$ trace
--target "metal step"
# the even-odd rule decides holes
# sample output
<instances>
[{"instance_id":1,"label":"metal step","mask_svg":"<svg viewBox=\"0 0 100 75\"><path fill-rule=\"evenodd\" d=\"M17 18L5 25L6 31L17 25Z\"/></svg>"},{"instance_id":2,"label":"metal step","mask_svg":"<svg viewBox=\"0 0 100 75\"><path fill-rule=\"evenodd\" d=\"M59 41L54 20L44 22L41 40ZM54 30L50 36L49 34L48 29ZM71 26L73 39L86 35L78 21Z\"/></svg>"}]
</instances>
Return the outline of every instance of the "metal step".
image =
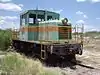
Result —
<instances>
[{"instance_id":1,"label":"metal step","mask_svg":"<svg viewBox=\"0 0 100 75\"><path fill-rule=\"evenodd\" d=\"M41 59L45 60L46 58L46 49L44 45L44 49L43 51L43 47L41 43Z\"/></svg>"}]
</instances>

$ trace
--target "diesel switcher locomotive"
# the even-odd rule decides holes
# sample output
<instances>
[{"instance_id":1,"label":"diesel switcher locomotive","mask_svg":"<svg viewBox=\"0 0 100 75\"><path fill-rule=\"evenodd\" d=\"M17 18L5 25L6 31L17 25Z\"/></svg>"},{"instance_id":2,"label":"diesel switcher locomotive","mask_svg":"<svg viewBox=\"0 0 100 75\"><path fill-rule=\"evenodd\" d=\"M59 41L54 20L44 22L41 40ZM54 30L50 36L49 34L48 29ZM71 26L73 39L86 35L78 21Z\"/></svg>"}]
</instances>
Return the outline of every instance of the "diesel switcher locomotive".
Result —
<instances>
[{"instance_id":1,"label":"diesel switcher locomotive","mask_svg":"<svg viewBox=\"0 0 100 75\"><path fill-rule=\"evenodd\" d=\"M81 25L75 25L73 28L73 26L69 21L67 18L61 19L60 18L60 14L54 12L43 10L28 10L20 14L20 29L18 30L14 29L12 32L12 45L15 51L16 50L17 52L21 52L27 55L31 55L35 57L35 56L38 57L43 60L48 60L48 59L56 61L56 60L61 59L61 58L66 60L68 59L73 60L71 59L75 59L75 55L77 54L82 55L83 45L83 26Z\"/></svg>"}]
</instances>

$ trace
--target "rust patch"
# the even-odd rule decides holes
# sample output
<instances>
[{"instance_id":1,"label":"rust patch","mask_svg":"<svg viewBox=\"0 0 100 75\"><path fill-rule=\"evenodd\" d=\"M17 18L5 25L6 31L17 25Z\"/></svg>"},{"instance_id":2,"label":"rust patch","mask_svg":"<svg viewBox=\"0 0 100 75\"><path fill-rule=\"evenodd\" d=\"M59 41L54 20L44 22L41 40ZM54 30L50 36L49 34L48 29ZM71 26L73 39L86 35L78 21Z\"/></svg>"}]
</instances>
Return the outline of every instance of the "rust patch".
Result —
<instances>
[{"instance_id":1,"label":"rust patch","mask_svg":"<svg viewBox=\"0 0 100 75\"><path fill-rule=\"evenodd\" d=\"M25 32L49 32L54 31L58 31L58 27L56 26L51 26L41 27L37 27L33 26L35 27L22 27L20 30L20 31Z\"/></svg>"},{"instance_id":2,"label":"rust patch","mask_svg":"<svg viewBox=\"0 0 100 75\"><path fill-rule=\"evenodd\" d=\"M67 32L72 32L72 29L70 28L65 27L53 26L44 26L46 27L40 26L42 27L35 26L32 26L28 27L22 27L20 30L20 31L25 32L54 32L52 31L56 32L54 31Z\"/></svg>"}]
</instances>

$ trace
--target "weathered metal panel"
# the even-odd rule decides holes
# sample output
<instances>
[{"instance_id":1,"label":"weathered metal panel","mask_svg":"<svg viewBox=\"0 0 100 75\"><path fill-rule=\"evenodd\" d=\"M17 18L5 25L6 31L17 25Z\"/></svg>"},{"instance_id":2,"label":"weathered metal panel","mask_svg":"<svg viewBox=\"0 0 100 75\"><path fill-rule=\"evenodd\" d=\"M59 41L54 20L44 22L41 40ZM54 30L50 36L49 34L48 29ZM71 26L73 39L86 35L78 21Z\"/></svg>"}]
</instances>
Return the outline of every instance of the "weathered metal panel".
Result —
<instances>
[{"instance_id":1,"label":"weathered metal panel","mask_svg":"<svg viewBox=\"0 0 100 75\"><path fill-rule=\"evenodd\" d=\"M57 31L53 32L55 31L51 32L49 32L49 34L50 40L58 40L58 32Z\"/></svg>"},{"instance_id":2,"label":"weathered metal panel","mask_svg":"<svg viewBox=\"0 0 100 75\"><path fill-rule=\"evenodd\" d=\"M45 40L45 32L39 32L39 38L38 36L39 40Z\"/></svg>"},{"instance_id":3,"label":"weathered metal panel","mask_svg":"<svg viewBox=\"0 0 100 75\"><path fill-rule=\"evenodd\" d=\"M58 30L57 23L55 22L44 21L46 22L41 22L39 25L39 40L58 40Z\"/></svg>"},{"instance_id":4,"label":"weathered metal panel","mask_svg":"<svg viewBox=\"0 0 100 75\"><path fill-rule=\"evenodd\" d=\"M55 31L51 32L39 32L39 40L58 40L58 32L57 31L53 32Z\"/></svg>"},{"instance_id":5,"label":"weathered metal panel","mask_svg":"<svg viewBox=\"0 0 100 75\"><path fill-rule=\"evenodd\" d=\"M28 39L28 32L20 32L20 37L19 35L20 40L25 41L29 40Z\"/></svg>"},{"instance_id":6,"label":"weathered metal panel","mask_svg":"<svg viewBox=\"0 0 100 75\"><path fill-rule=\"evenodd\" d=\"M28 32L28 40L32 40L37 41L38 39L38 32Z\"/></svg>"}]
</instances>

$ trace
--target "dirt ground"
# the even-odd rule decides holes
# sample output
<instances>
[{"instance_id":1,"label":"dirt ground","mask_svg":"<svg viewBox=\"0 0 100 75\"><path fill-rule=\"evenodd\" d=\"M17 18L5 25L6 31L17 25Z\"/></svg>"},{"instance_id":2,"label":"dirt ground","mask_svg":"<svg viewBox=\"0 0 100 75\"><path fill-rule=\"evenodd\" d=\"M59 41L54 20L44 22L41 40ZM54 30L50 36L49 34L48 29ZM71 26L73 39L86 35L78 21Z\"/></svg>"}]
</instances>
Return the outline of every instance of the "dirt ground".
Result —
<instances>
[{"instance_id":1,"label":"dirt ground","mask_svg":"<svg viewBox=\"0 0 100 75\"><path fill-rule=\"evenodd\" d=\"M87 41L84 42L84 46L83 55L79 56L81 55L78 55L76 56L77 60L81 65L76 65L76 69L64 68L64 72L65 70L67 74L70 75L100 75L100 39L92 40L90 39L87 43Z\"/></svg>"}]
</instances>

